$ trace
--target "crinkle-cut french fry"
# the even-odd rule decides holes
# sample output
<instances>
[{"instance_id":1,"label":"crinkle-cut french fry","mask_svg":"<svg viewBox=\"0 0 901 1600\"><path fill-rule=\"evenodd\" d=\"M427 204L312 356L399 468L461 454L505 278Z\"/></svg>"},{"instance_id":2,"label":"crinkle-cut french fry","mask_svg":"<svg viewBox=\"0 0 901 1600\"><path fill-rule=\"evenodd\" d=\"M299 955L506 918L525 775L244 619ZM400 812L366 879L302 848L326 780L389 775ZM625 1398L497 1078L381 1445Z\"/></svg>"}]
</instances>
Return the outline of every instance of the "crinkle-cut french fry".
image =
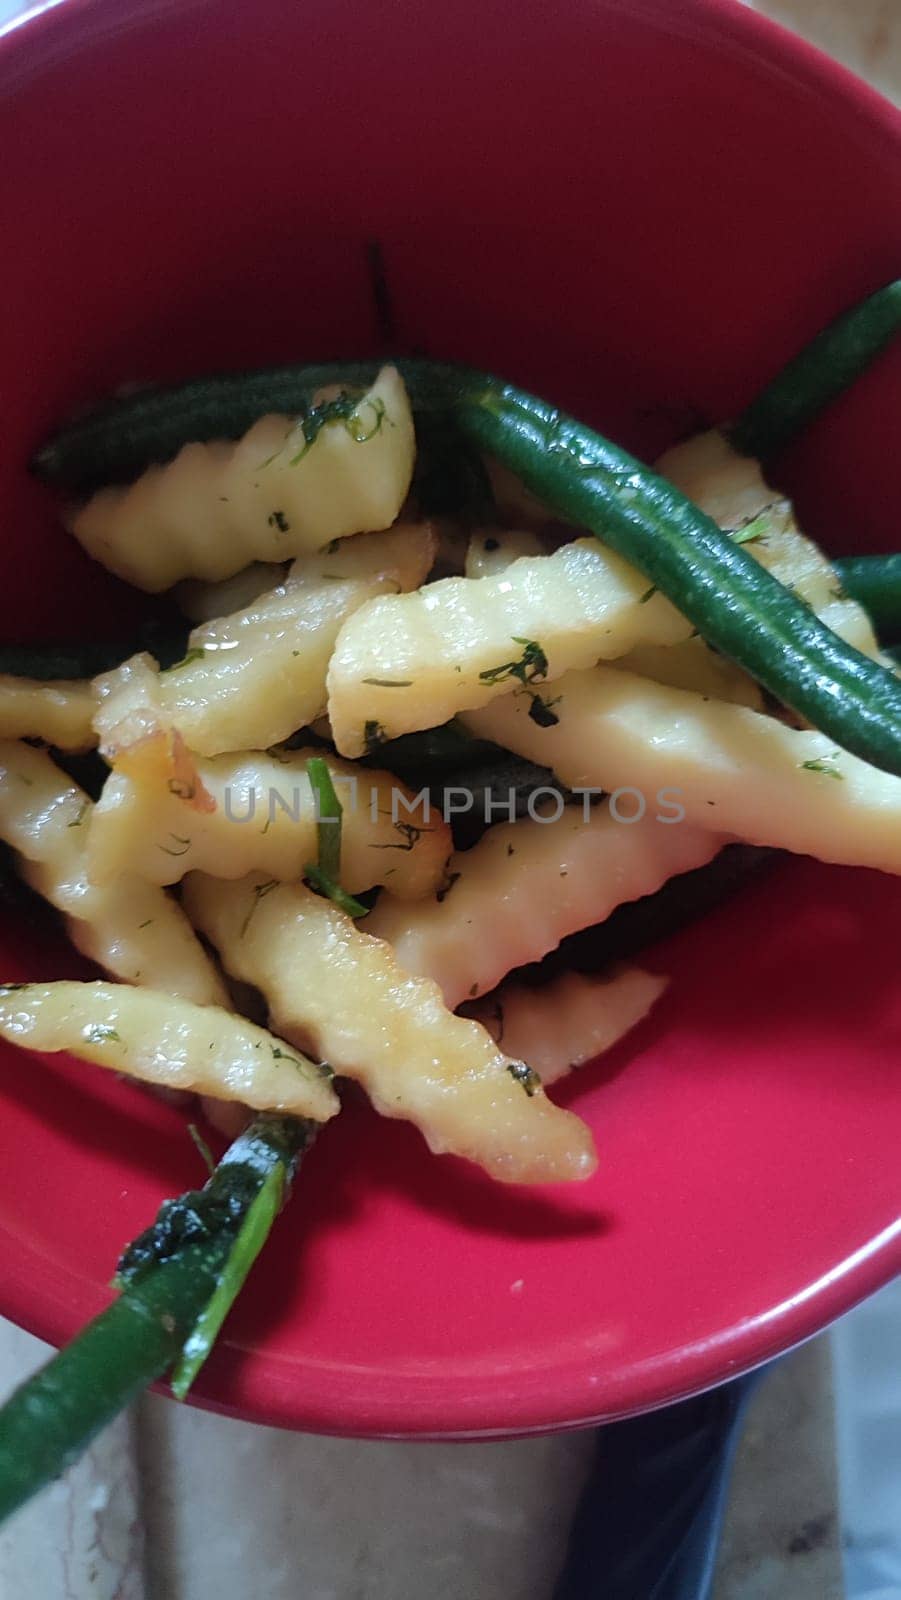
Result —
<instances>
[{"instance_id":1,"label":"crinkle-cut french fry","mask_svg":"<svg viewBox=\"0 0 901 1600\"><path fill-rule=\"evenodd\" d=\"M449 1013L435 984L404 972L387 944L366 934L330 902L299 886L274 885L255 875L234 884L193 873L185 882L185 904L194 922L218 948L229 971L260 989L268 1003L272 1025L280 1034L330 1062L338 1073L359 1079L381 1114L415 1122L435 1152L452 1152L472 1159L501 1181L532 1183L582 1179L592 1172L596 1160L590 1131L578 1118L547 1100L537 1078L524 1064L507 1058L481 1026Z\"/></svg>"},{"instance_id":2,"label":"crinkle-cut french fry","mask_svg":"<svg viewBox=\"0 0 901 1600\"><path fill-rule=\"evenodd\" d=\"M2 674L0 678L0 739L34 738L67 751L81 751L89 749L97 743L93 727L94 698L90 680L35 680Z\"/></svg>"},{"instance_id":3,"label":"crinkle-cut french fry","mask_svg":"<svg viewBox=\"0 0 901 1600\"><path fill-rule=\"evenodd\" d=\"M92 803L88 796L57 767L48 755L25 744L0 741L0 837L15 850L24 879L64 915L69 936L78 950L117 978L138 985L145 985L202 1005L228 1004L227 992L214 963L203 947L175 898L126 870L102 887L88 882L85 857Z\"/></svg>"},{"instance_id":4,"label":"crinkle-cut french fry","mask_svg":"<svg viewBox=\"0 0 901 1600\"><path fill-rule=\"evenodd\" d=\"M64 1052L167 1090L191 1091L226 1101L237 1101L258 1110L270 1110L325 1122L341 1109L330 1081L332 1074L262 1028L218 1006L203 1006L154 990L104 982L59 982L0 986L0 1036L23 1047L46 1053Z\"/></svg>"},{"instance_id":5,"label":"crinkle-cut french fry","mask_svg":"<svg viewBox=\"0 0 901 1600\"><path fill-rule=\"evenodd\" d=\"M581 805L566 806L555 821L552 805L544 817L492 825L472 849L456 853L448 864L447 882L439 894L411 906L384 892L367 921L367 931L389 941L406 970L435 979L450 1007L494 988L512 969L540 960L567 935L602 921L619 905L654 892L671 877L704 864L716 854L725 841L706 828L674 820L678 809L650 794L648 815L638 822L619 821L605 803L590 808L586 819Z\"/></svg>"},{"instance_id":6,"label":"crinkle-cut french fry","mask_svg":"<svg viewBox=\"0 0 901 1600\"><path fill-rule=\"evenodd\" d=\"M326 708L326 671L340 628L357 607L381 593L413 588L425 578L434 554L435 538L431 523L402 524L383 533L359 535L296 561L285 580L233 615L217 618L192 631L185 659L157 676L155 687L143 679L143 693L155 695L160 724L172 729L195 752L206 755L270 747L314 721ZM105 702L97 721L104 749L123 739L114 722L128 713L130 663L96 680ZM149 656L132 659L148 664Z\"/></svg>"},{"instance_id":7,"label":"crinkle-cut french fry","mask_svg":"<svg viewBox=\"0 0 901 1600\"><path fill-rule=\"evenodd\" d=\"M703 695L760 710L764 704L762 691L753 679L734 663L711 649L700 636L669 646L640 645L618 660L617 669L629 671L666 685L692 690Z\"/></svg>"},{"instance_id":8,"label":"crinkle-cut french fry","mask_svg":"<svg viewBox=\"0 0 901 1600\"><path fill-rule=\"evenodd\" d=\"M353 896L383 883L402 899L418 899L440 887L452 847L451 829L436 809L418 798L391 773L362 769L313 747L193 759L192 799L164 771L112 772L92 813L88 838L88 867L93 882L108 883L125 869L159 885L176 883L193 869L234 880L256 869L279 881L297 881L318 854L318 816L306 765L311 756L324 756L343 808L341 839L341 885ZM209 802L198 810L195 797L201 792Z\"/></svg>"},{"instance_id":9,"label":"crinkle-cut french fry","mask_svg":"<svg viewBox=\"0 0 901 1600\"><path fill-rule=\"evenodd\" d=\"M253 562L230 577L214 582L204 582L200 580L186 580L177 586L175 597L182 613L194 623L201 624L242 611L284 581L288 570L287 563Z\"/></svg>"},{"instance_id":10,"label":"crinkle-cut french fry","mask_svg":"<svg viewBox=\"0 0 901 1600\"><path fill-rule=\"evenodd\" d=\"M461 711L478 708L518 687L530 709L546 694L545 686L569 669L623 654L639 642L672 643L691 636L691 624L630 565L590 537L564 545L551 556L523 557L490 578L447 578L406 595L382 596L363 605L341 628L328 671L328 712L338 749L347 756L358 756L380 740L442 724Z\"/></svg>"},{"instance_id":11,"label":"crinkle-cut french fry","mask_svg":"<svg viewBox=\"0 0 901 1600\"><path fill-rule=\"evenodd\" d=\"M463 1013L480 1021L509 1054L526 1054L546 1087L610 1049L646 1017L670 980L629 965L599 975L565 974L540 987L527 986L511 978L494 991L466 1005Z\"/></svg>"},{"instance_id":12,"label":"crinkle-cut french fry","mask_svg":"<svg viewBox=\"0 0 901 1600\"><path fill-rule=\"evenodd\" d=\"M276 563L322 547L335 538L388 527L396 519L410 486L415 452L413 421L405 388L395 368L387 366L348 418L327 423L309 444L296 417L263 416L238 442L187 443L171 463L149 467L133 485L98 490L71 518L71 530L90 556L130 583L154 593L192 576L214 582L236 573L256 559Z\"/></svg>"},{"instance_id":13,"label":"crinkle-cut french fry","mask_svg":"<svg viewBox=\"0 0 901 1600\"><path fill-rule=\"evenodd\" d=\"M638 807L637 795L649 798L664 784L677 797L689 824L714 828L752 844L778 847L835 863L866 866L901 873L901 780L838 748L826 734L786 726L777 718L654 683L614 668L601 667L568 675L558 683L557 724L537 729L512 696L464 719L472 732L552 767L563 783L632 791L622 807Z\"/></svg>"},{"instance_id":14,"label":"crinkle-cut french fry","mask_svg":"<svg viewBox=\"0 0 901 1600\"><path fill-rule=\"evenodd\" d=\"M507 568L516 560L525 556L534 557L547 553L547 548L537 533L530 529L516 530L481 528L473 531L470 537L465 560L465 575L468 579L494 576Z\"/></svg>"},{"instance_id":15,"label":"crinkle-cut french fry","mask_svg":"<svg viewBox=\"0 0 901 1600\"><path fill-rule=\"evenodd\" d=\"M827 557L812 540L801 532L791 502L767 485L758 462L735 451L722 433L713 429L672 448L656 463L656 469L712 517L725 530L731 531L755 559L807 603L819 618L850 644L874 659L879 659L879 648L870 622L863 608L843 594L839 578Z\"/></svg>"}]
</instances>

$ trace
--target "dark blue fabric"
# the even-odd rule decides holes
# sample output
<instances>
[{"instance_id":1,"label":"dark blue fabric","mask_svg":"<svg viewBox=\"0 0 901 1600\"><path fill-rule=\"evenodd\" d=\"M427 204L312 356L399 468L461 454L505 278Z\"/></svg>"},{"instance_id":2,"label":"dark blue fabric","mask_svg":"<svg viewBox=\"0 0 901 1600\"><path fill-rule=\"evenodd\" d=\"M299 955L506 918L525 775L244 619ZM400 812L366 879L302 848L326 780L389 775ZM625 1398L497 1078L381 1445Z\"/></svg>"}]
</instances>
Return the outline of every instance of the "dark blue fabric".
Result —
<instances>
[{"instance_id":1,"label":"dark blue fabric","mask_svg":"<svg viewBox=\"0 0 901 1600\"><path fill-rule=\"evenodd\" d=\"M754 1373L684 1402L598 1430L596 1455L572 1528L566 1562L554 1592L554 1600L709 1600L723 1519L730 1469L747 1399L762 1373Z\"/></svg>"}]
</instances>

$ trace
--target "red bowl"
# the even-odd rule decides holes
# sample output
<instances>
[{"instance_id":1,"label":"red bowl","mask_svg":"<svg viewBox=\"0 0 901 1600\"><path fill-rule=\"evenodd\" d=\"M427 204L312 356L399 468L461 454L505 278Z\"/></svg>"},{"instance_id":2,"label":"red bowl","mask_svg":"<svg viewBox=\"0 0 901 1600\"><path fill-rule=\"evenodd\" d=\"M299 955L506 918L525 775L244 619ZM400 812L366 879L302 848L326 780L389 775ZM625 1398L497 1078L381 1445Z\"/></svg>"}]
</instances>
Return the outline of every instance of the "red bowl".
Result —
<instances>
[{"instance_id":1,"label":"red bowl","mask_svg":"<svg viewBox=\"0 0 901 1600\"><path fill-rule=\"evenodd\" d=\"M60 530L51 500L25 476L28 453L56 420L125 380L379 349L365 250L381 241L396 319L395 344L492 366L567 404L637 449L654 453L694 416L727 417L801 341L839 309L898 272L901 250L901 140L897 113L847 74L738 5L711 0L480 1L478 8L361 0L64 0L0 40L0 210L8 243L0 261L3 308L2 609L7 637L123 631L142 603L89 563ZM601 1171L584 1187L538 1192L498 1189L459 1161L429 1158L417 1133L354 1104L322 1141L195 1394L201 1403L260 1420L343 1434L492 1436L577 1425L655 1406L721 1380L801 1340L890 1277L900 1262L901 1000L897 978L898 883L884 877L798 861L647 957L674 980L652 1021L563 1092L596 1129ZM55 1342L103 1305L118 1247L148 1221L161 1198L199 1180L198 1162L180 1116L91 1068L2 1051L4 1173L0 1182L0 1310ZM897 349L795 451L784 472L811 530L837 550L881 548L898 539L896 424L901 365ZM9 978L77 970L64 948L8 925L0 933L1 970Z\"/></svg>"}]
</instances>

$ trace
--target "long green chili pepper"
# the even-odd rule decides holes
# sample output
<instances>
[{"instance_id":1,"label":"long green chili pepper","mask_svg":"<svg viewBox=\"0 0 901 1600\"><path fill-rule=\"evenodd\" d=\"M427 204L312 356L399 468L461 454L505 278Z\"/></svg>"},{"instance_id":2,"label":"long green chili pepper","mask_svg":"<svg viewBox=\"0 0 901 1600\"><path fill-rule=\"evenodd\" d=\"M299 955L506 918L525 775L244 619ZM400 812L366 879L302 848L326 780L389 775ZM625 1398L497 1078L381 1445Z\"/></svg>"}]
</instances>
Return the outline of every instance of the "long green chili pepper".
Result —
<instances>
[{"instance_id":1,"label":"long green chili pepper","mask_svg":"<svg viewBox=\"0 0 901 1600\"><path fill-rule=\"evenodd\" d=\"M774 455L855 381L901 331L901 279L894 280L842 315L816 336L799 352L726 430L734 447L744 454L764 459Z\"/></svg>"},{"instance_id":2,"label":"long green chili pepper","mask_svg":"<svg viewBox=\"0 0 901 1600\"><path fill-rule=\"evenodd\" d=\"M847 594L861 604L868 614L880 638L891 644L901 641L901 554L848 557L833 561L833 565Z\"/></svg>"},{"instance_id":3,"label":"long green chili pepper","mask_svg":"<svg viewBox=\"0 0 901 1600\"><path fill-rule=\"evenodd\" d=\"M684 612L709 642L744 667L773 694L846 749L896 775L901 775L901 685L892 674L840 640L810 610L678 491L629 454L549 404L489 376L467 369L421 361L400 361L416 413L445 417L447 425L512 469L538 497L569 522L586 527L636 566ZM373 365L340 363L330 368L279 369L267 391L265 375L229 376L181 386L166 397L139 394L75 425L43 451L40 464L49 476L102 471L107 480L167 456L185 440L234 435L265 409L307 405L314 380L321 385L325 374L346 386L361 386L373 378Z\"/></svg>"},{"instance_id":4,"label":"long green chili pepper","mask_svg":"<svg viewBox=\"0 0 901 1600\"><path fill-rule=\"evenodd\" d=\"M125 1251L118 1268L119 1297L0 1407L0 1522L74 1462L98 1432L146 1386L176 1366L172 1386L182 1398L202 1364L266 1237L299 1163L316 1133L316 1125L299 1119L263 1114L232 1144L204 1189L164 1203L156 1222Z\"/></svg>"}]
</instances>

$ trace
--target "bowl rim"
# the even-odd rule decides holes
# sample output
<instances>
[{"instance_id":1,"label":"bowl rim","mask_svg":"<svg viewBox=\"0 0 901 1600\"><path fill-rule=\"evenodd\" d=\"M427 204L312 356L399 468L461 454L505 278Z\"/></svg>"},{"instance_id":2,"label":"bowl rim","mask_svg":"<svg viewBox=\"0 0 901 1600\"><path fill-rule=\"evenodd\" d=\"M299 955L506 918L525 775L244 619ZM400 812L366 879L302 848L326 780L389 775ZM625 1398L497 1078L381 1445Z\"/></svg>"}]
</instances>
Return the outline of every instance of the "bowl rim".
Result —
<instances>
[{"instance_id":1,"label":"bowl rim","mask_svg":"<svg viewBox=\"0 0 901 1600\"><path fill-rule=\"evenodd\" d=\"M200 1375L187 1403L238 1419L326 1435L362 1438L440 1440L492 1440L573 1430L634 1416L680 1401L751 1371L805 1342L901 1272L901 1216L814 1280L783 1300L714 1335L663 1350L652 1357L597 1374L597 1363L576 1359L560 1365L552 1360L491 1375L491 1396L464 1376L356 1369L352 1387L332 1381L345 1369L300 1364L289 1358L220 1343L213 1362ZM21 1237L0 1225L4 1271L0 1312L22 1328L57 1347L106 1303L101 1289L76 1274L61 1274L59 1264L38 1257ZM226 1397L240 1368L240 1390L236 1399ZM168 1396L168 1387L160 1382L153 1389Z\"/></svg>"},{"instance_id":2,"label":"bowl rim","mask_svg":"<svg viewBox=\"0 0 901 1600\"><path fill-rule=\"evenodd\" d=\"M652 1358L596 1376L584 1361L558 1366L550 1351L545 1364L494 1383L491 1401L462 1377L402 1375L393 1370L357 1373L351 1390L323 1380L329 1374L270 1354L222 1347L210 1373L202 1373L188 1403L247 1420L325 1434L373 1438L492 1439L575 1429L646 1412L700 1392L750 1370L805 1341L901 1272L901 1217L794 1294L714 1336L666 1349ZM901 111L885 96L815 46L740 0L685 0L676 19L669 0L603 0L609 10L637 12L649 25L714 27L755 57L778 62L781 71L806 89L841 104L843 112L869 125L873 134L901 145ZM59 1267L41 1258L23 1239L0 1223L4 1272L0 1292L0 1313L36 1336L58 1346L106 1302L101 1288L72 1273L61 1286ZM0 26L0 98L11 69L34 48L61 42L86 20L102 18L104 35L179 6L179 0L41 0ZM237 1399L226 1399L238 1364L242 1375Z\"/></svg>"}]
</instances>

